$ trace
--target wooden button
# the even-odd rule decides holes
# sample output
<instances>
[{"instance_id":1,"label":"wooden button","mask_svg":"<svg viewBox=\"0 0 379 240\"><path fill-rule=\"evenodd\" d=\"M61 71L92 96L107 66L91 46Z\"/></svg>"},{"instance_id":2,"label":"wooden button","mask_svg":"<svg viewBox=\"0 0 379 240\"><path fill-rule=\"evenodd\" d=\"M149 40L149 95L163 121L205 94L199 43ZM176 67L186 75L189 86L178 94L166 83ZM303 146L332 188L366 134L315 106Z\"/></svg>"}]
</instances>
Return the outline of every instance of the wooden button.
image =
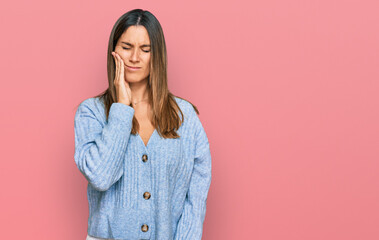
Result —
<instances>
[{"instance_id":1,"label":"wooden button","mask_svg":"<svg viewBox=\"0 0 379 240\"><path fill-rule=\"evenodd\" d=\"M148 225L147 224L143 224L141 227L141 229L143 232L147 232L148 230Z\"/></svg>"},{"instance_id":2,"label":"wooden button","mask_svg":"<svg viewBox=\"0 0 379 240\"><path fill-rule=\"evenodd\" d=\"M143 195L144 199L146 199L146 200L150 198L151 196L152 195L148 192L145 192Z\"/></svg>"},{"instance_id":3,"label":"wooden button","mask_svg":"<svg viewBox=\"0 0 379 240\"><path fill-rule=\"evenodd\" d=\"M142 157L142 161L145 162L149 159L148 158L146 154L145 153Z\"/></svg>"}]
</instances>

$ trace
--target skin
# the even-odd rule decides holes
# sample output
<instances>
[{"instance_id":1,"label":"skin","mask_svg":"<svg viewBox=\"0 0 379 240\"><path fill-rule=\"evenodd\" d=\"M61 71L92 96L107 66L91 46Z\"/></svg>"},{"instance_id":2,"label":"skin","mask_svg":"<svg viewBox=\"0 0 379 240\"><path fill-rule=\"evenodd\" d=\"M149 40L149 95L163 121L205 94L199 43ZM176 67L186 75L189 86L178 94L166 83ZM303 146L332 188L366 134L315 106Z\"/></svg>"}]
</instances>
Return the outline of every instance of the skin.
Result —
<instances>
[{"instance_id":1,"label":"skin","mask_svg":"<svg viewBox=\"0 0 379 240\"><path fill-rule=\"evenodd\" d=\"M148 83L148 79L150 72L150 60L151 56L150 47L142 45L150 45L149 35L145 27L141 26L130 26L120 37L116 45L115 50L112 54L116 57L116 78L123 79L125 80L125 88L130 88L131 92L131 96L125 94L124 89L120 89L120 95L117 96L124 101L128 99L135 103L148 97L147 91ZM136 67L140 67L137 71L133 71L127 68L127 66ZM121 83L119 82L118 86L122 87Z\"/></svg>"},{"instance_id":2,"label":"skin","mask_svg":"<svg viewBox=\"0 0 379 240\"><path fill-rule=\"evenodd\" d=\"M116 66L115 78L114 82L118 98L118 102L123 103L129 106L131 101L135 110L135 115L140 125L139 136L140 134L145 146L154 130L154 128L150 121L151 109L147 101L148 97L148 80L150 72L150 60L151 56L150 47L145 45L150 45L149 35L145 27L141 26L130 26L120 37L116 45L115 50L112 54L115 60ZM135 71L130 70L127 66L135 67L139 67L139 69ZM133 103L137 101L137 105Z\"/></svg>"}]
</instances>

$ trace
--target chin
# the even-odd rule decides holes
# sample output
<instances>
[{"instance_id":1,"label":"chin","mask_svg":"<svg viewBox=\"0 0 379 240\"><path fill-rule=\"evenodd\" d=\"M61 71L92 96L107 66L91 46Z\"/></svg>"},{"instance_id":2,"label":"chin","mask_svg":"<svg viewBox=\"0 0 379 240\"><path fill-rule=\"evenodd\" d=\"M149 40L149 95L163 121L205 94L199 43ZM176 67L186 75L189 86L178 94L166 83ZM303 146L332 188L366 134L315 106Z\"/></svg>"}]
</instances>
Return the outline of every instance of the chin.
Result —
<instances>
[{"instance_id":1,"label":"chin","mask_svg":"<svg viewBox=\"0 0 379 240\"><path fill-rule=\"evenodd\" d=\"M125 79L127 82L139 82L139 79L131 78Z\"/></svg>"},{"instance_id":2,"label":"chin","mask_svg":"<svg viewBox=\"0 0 379 240\"><path fill-rule=\"evenodd\" d=\"M143 78L129 78L125 80L128 81L126 82L133 83L140 82L144 80Z\"/></svg>"}]
</instances>

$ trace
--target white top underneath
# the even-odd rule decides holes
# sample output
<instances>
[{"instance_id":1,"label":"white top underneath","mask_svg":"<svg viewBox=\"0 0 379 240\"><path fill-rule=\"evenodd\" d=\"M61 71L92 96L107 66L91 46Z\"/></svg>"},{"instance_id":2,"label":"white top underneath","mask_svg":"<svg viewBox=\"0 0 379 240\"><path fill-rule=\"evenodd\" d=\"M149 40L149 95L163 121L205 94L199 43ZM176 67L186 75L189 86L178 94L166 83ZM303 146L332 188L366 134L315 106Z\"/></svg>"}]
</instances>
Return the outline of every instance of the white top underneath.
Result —
<instances>
[{"instance_id":1,"label":"white top underneath","mask_svg":"<svg viewBox=\"0 0 379 240\"><path fill-rule=\"evenodd\" d=\"M105 238L99 238L93 237L89 235L88 236L88 232L87 235L86 240L105 240Z\"/></svg>"}]
</instances>

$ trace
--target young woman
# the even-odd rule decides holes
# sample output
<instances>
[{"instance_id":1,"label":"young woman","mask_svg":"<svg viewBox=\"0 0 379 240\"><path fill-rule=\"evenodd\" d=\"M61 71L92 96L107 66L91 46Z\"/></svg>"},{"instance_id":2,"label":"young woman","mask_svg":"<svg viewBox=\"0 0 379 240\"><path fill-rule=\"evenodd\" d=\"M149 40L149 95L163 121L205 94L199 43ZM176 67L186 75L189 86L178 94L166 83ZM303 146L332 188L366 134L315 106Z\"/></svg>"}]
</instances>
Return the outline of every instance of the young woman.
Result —
<instances>
[{"instance_id":1,"label":"young woman","mask_svg":"<svg viewBox=\"0 0 379 240\"><path fill-rule=\"evenodd\" d=\"M207 136L198 116L199 112L193 104L182 98L175 96L167 89L167 60L165 40L160 23L149 11L135 9L124 14L115 23L110 36L108 50L108 77L109 87L101 95L86 99L80 103L75 115L75 163L88 182L87 193L89 207L88 230L87 239L151 239L200 240L205 217L207 197L211 181L211 155Z\"/></svg>"}]
</instances>

